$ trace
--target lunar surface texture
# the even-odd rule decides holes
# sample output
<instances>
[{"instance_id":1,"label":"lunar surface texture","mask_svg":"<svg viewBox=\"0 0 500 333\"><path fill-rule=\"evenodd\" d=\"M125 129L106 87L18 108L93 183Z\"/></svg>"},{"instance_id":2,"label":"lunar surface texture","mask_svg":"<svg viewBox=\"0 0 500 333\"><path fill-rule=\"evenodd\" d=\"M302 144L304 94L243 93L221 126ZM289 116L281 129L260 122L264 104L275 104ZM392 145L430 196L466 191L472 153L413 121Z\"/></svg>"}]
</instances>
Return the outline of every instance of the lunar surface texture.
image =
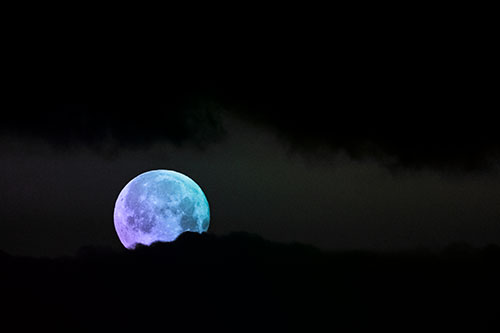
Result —
<instances>
[{"instance_id":1,"label":"lunar surface texture","mask_svg":"<svg viewBox=\"0 0 500 333\"><path fill-rule=\"evenodd\" d=\"M121 242L127 249L134 249L137 244L149 245L154 242L172 242L182 233L187 231L200 233L206 232L209 226L210 214L208 202L202 190L192 179L178 172L167 170L155 170L141 174L129 182L120 193L116 202L114 212L114 223L116 231Z\"/></svg>"}]
</instances>

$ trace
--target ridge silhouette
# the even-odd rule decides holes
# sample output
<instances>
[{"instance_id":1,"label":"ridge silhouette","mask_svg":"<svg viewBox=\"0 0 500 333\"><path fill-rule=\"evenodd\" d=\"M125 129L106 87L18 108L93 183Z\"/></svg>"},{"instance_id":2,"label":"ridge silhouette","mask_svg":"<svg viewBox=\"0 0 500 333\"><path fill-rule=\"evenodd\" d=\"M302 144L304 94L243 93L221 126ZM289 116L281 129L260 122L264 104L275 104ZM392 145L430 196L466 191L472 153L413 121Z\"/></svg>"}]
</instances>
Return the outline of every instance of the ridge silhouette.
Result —
<instances>
[{"instance_id":1,"label":"ridge silhouette","mask_svg":"<svg viewBox=\"0 0 500 333\"><path fill-rule=\"evenodd\" d=\"M493 245L479 250L463 244L452 244L440 254L422 251L393 253L349 252L326 252L307 245L274 243L252 234L236 233L225 236L206 234L184 233L173 243L155 243L148 247L138 245L135 251L116 251L106 248L83 247L74 257L42 258L17 257L0 252L0 293L2 297L1 319L5 327L12 327L21 332L35 329L54 332L102 332L191 331L244 332L275 331L281 332L358 331L382 329L388 332L433 332L437 331L458 332L464 331L485 332L498 328L498 316L500 247Z\"/></svg>"}]
</instances>

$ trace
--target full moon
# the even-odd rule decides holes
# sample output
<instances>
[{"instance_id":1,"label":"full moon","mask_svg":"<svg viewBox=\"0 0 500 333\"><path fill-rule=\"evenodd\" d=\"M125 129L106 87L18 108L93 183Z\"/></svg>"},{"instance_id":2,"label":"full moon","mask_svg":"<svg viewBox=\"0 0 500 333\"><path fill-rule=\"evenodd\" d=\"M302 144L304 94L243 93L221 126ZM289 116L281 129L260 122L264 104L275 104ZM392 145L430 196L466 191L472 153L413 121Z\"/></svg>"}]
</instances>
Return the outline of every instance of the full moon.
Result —
<instances>
[{"instance_id":1,"label":"full moon","mask_svg":"<svg viewBox=\"0 0 500 333\"><path fill-rule=\"evenodd\" d=\"M114 223L116 231L121 242L127 249L134 249L137 244L149 245L156 241L167 242L174 241L180 234L187 231L200 233L206 232L209 226L210 216L208 201L200 187L190 178L178 172L167 170L153 170L141 174L130 181L121 191L116 202L114 212Z\"/></svg>"}]
</instances>

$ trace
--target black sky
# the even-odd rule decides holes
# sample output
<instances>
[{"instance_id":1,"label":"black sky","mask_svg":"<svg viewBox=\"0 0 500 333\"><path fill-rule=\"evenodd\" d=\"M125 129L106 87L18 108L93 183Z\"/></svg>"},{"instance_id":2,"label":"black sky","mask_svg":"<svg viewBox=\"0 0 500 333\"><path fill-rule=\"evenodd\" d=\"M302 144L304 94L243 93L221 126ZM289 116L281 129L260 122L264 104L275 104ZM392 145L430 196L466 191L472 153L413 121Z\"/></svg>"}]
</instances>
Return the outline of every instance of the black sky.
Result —
<instances>
[{"instance_id":1,"label":"black sky","mask_svg":"<svg viewBox=\"0 0 500 333\"><path fill-rule=\"evenodd\" d=\"M481 246L499 241L500 229L500 135L492 113L498 109L491 77L492 46L486 34L471 33L466 27L450 24L380 22L378 27L334 25L328 28L318 21L314 27L248 31L227 35L224 42L204 37L178 49L171 44L142 52L103 52L101 57L88 58L85 52L64 58L39 55L34 62L26 51L8 69L0 122L0 249L8 252L35 255L54 255L70 253L84 245L121 247L114 231L112 217L114 201L122 187L137 174L153 169L173 169L187 174L203 188L211 205L212 217L210 231L219 234L243 230L275 240L303 242L330 249L394 249L424 247L437 248L458 240ZM90 104L62 104L74 97Z\"/></svg>"}]
</instances>

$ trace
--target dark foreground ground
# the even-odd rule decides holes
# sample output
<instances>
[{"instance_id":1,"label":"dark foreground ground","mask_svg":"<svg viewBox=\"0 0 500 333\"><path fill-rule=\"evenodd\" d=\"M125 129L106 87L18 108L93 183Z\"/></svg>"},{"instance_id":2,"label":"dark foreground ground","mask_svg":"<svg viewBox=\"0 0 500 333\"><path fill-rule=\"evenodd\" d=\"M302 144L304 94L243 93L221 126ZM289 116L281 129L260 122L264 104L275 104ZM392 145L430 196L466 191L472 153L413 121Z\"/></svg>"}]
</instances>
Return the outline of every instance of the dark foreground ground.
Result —
<instances>
[{"instance_id":1,"label":"dark foreground ground","mask_svg":"<svg viewBox=\"0 0 500 333\"><path fill-rule=\"evenodd\" d=\"M76 257L53 259L23 258L0 254L1 331L74 332L284 332L290 331L315 332L477 332L500 331L500 249L494 245L480 250L457 245L439 254L421 252L390 254L360 253L324 253L308 246L272 243L251 235L241 234L219 237L209 235L183 234L176 242L169 244L156 244L151 247L117 253L101 249L83 248Z\"/></svg>"}]
</instances>

